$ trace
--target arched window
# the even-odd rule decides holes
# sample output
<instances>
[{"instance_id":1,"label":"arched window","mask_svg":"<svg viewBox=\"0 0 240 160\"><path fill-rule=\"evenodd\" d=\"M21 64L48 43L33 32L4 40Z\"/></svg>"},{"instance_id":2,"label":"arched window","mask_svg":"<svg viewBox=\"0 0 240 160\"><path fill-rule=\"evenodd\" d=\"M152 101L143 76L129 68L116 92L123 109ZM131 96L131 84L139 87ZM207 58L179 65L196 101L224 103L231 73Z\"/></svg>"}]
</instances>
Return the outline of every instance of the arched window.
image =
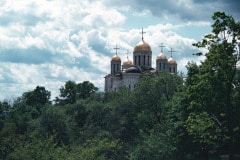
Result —
<instances>
[{"instance_id":1,"label":"arched window","mask_svg":"<svg viewBox=\"0 0 240 160\"><path fill-rule=\"evenodd\" d=\"M145 54L144 56L143 64L145 67Z\"/></svg>"},{"instance_id":2,"label":"arched window","mask_svg":"<svg viewBox=\"0 0 240 160\"><path fill-rule=\"evenodd\" d=\"M119 68L119 64L117 64L117 71L121 70Z\"/></svg>"},{"instance_id":3,"label":"arched window","mask_svg":"<svg viewBox=\"0 0 240 160\"><path fill-rule=\"evenodd\" d=\"M150 59L148 55L148 66L150 66Z\"/></svg>"}]
</instances>

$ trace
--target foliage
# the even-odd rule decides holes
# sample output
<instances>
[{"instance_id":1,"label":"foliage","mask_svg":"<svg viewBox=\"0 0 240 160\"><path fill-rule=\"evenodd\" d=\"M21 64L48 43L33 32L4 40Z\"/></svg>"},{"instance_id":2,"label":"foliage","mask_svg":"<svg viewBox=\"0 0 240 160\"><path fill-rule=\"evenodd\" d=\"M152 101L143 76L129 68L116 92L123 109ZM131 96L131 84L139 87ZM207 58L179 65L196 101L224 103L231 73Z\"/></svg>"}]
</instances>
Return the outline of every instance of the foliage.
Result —
<instances>
[{"instance_id":1,"label":"foliage","mask_svg":"<svg viewBox=\"0 0 240 160\"><path fill-rule=\"evenodd\" d=\"M158 74L150 73L143 74L140 81L137 85L134 91L134 96L135 108L136 106L135 112L137 113L137 117L136 122L143 130L148 130L152 128L156 123L162 123L165 118L167 108L166 104L172 99L174 92L176 92L179 85L183 83L181 78L174 74L170 74L167 72L159 72Z\"/></svg>"},{"instance_id":2,"label":"foliage","mask_svg":"<svg viewBox=\"0 0 240 160\"><path fill-rule=\"evenodd\" d=\"M166 124L160 125L156 125L153 129L149 131L149 134L146 134L142 133L143 140L141 140L130 154L129 160L130 159L134 160L143 159L149 159L153 160L166 159L173 159L177 158L175 157L176 155L174 154L176 150L175 139L176 138L172 136L170 125L169 127L167 122Z\"/></svg>"},{"instance_id":3,"label":"foliage","mask_svg":"<svg viewBox=\"0 0 240 160\"><path fill-rule=\"evenodd\" d=\"M108 160L115 159L121 159L116 157L118 157L118 153L121 148L121 147L116 140L111 141L108 139L104 138L102 139L94 139L86 141L80 148L81 151L80 156L79 158L82 159L89 160L93 160L98 159L96 160L101 160L110 159Z\"/></svg>"},{"instance_id":4,"label":"foliage","mask_svg":"<svg viewBox=\"0 0 240 160\"><path fill-rule=\"evenodd\" d=\"M189 63L188 70L189 77L187 79L188 106L189 114L186 124L188 133L194 137L194 141L200 144L207 149L206 152L210 151L217 151L222 152L224 147L226 152L230 155L230 159L232 158L233 150L233 139L235 139L234 135L233 128L238 128L239 124L234 123L233 117L240 117L239 112L233 112L235 109L234 95L236 91L233 87L233 84L236 84L236 65L237 59L235 53L237 42L237 37L240 33L240 23L235 21L233 17L222 12L216 12L212 17L214 21L212 28L212 33L205 36L202 42L195 43L194 45L198 47L207 47L208 51L205 55L206 57L205 61L198 66Z\"/></svg>"},{"instance_id":5,"label":"foliage","mask_svg":"<svg viewBox=\"0 0 240 160\"><path fill-rule=\"evenodd\" d=\"M64 86L63 85L60 89L60 98L58 97L56 97L55 101L57 105L73 104L79 99L84 99L88 98L94 93L98 90L98 88L94 86L91 82L87 81L81 82L83 83L78 83L78 84L73 81L67 81Z\"/></svg>"},{"instance_id":6,"label":"foliage","mask_svg":"<svg viewBox=\"0 0 240 160\"><path fill-rule=\"evenodd\" d=\"M25 92L22 96L23 102L24 100L26 104L32 106L37 105L41 105L50 104L50 99L51 93L44 88L46 87L37 86L33 91Z\"/></svg>"},{"instance_id":7,"label":"foliage","mask_svg":"<svg viewBox=\"0 0 240 160\"><path fill-rule=\"evenodd\" d=\"M124 87L117 91L109 92L97 92L97 88L89 81L78 83L69 80L60 89L60 95L55 100L55 104L51 104L50 97L51 93L43 87L37 86L34 90L23 93L11 106L6 102L0 102L0 159L90 159L114 159L118 160L133 159L140 159L197 160L208 159L212 156L216 159L222 154L229 154L231 159L233 154L239 154L240 140L240 109L239 72L236 68L236 57L235 53L236 37L239 33L239 22L235 22L232 17L216 11L213 16L213 32L205 37L202 42L193 44L198 47L206 47L209 51L205 54L206 58L199 66L194 62L189 62L187 66L187 76L185 80L181 76L165 72L146 72L142 75L133 92Z\"/></svg>"},{"instance_id":8,"label":"foliage","mask_svg":"<svg viewBox=\"0 0 240 160\"><path fill-rule=\"evenodd\" d=\"M208 148L208 150L218 149L220 146L219 147L219 142L223 142L222 143L226 140L226 138L222 132L221 128L215 123L214 119L212 119L211 115L204 111L205 112L197 113L190 113L186 122L187 128L187 130L189 134L194 136L196 142L196 140L200 142L200 144L203 144L203 148L204 147ZM213 132L216 134L211 134Z\"/></svg>"}]
</instances>

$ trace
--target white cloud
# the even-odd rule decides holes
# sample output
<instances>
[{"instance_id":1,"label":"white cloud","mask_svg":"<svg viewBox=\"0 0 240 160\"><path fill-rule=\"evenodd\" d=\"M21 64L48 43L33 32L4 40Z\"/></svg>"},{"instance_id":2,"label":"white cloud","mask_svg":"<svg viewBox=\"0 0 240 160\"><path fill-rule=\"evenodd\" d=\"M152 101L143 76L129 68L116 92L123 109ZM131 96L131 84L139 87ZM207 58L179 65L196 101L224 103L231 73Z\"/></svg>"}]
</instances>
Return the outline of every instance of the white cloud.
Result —
<instances>
[{"instance_id":1,"label":"white cloud","mask_svg":"<svg viewBox=\"0 0 240 160\"><path fill-rule=\"evenodd\" d=\"M61 0L57 1L41 0L37 1L31 0L25 1L3 0L0 3L0 80L0 100L5 97L20 96L23 92L34 89L37 85L45 87L52 92L52 99L59 94L58 90L66 81L71 80L78 82L86 81L90 81L102 90L104 86L104 76L110 72L110 63L111 57L116 53L113 49L116 44L121 48L118 53L121 57L122 61L126 60L126 53L129 49L129 58L132 59L132 52L134 47L141 39L140 30L139 26L135 27L130 27L126 24L127 18L126 11L133 10L129 13L137 13L137 21L144 25L144 21L140 18L151 18L157 14L156 7L164 15L170 12L166 10L161 10L160 4L169 5L172 0L168 2L151 2L156 5L151 6L148 1L142 1L139 5L136 1L126 2L119 1L120 6L113 7L107 0L95 1ZM196 40L190 37L186 37L180 34L183 28L208 27L209 23L204 21L183 23L175 22L164 23L160 20L151 25L147 25L144 30L148 33L144 34L144 39L151 45L153 53L153 67L155 67L155 58L160 52L159 44L163 42L165 46L164 51L167 57L171 56L168 51L172 48L177 51L173 56L177 61L179 66L179 70L184 70L187 60L197 60L191 54L197 50L190 45ZM184 4L177 4L177 6L191 7ZM189 13L179 13L180 17ZM176 12L179 8L173 8ZM194 4L194 7L199 4Z\"/></svg>"},{"instance_id":2,"label":"white cloud","mask_svg":"<svg viewBox=\"0 0 240 160\"><path fill-rule=\"evenodd\" d=\"M87 25L92 27L99 28L103 27L103 23L105 27L108 26L112 26L121 24L125 21L125 17L121 14L115 10L111 9L112 8L107 8L104 6L103 6L101 2L95 2L90 6L88 8L88 15L83 18L82 22Z\"/></svg>"}]
</instances>

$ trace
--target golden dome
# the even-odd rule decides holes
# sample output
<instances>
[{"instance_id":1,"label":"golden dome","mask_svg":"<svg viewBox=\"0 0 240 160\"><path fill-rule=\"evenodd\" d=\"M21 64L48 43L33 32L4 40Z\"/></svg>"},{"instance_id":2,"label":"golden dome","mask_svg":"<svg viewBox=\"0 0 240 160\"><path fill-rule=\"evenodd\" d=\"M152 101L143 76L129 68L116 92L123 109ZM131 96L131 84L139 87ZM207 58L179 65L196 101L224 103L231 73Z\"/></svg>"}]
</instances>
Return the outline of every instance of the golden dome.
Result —
<instances>
[{"instance_id":1,"label":"golden dome","mask_svg":"<svg viewBox=\"0 0 240 160\"><path fill-rule=\"evenodd\" d=\"M124 63L123 61L123 65L131 66L132 65L132 61L127 58L127 59Z\"/></svg>"},{"instance_id":2,"label":"golden dome","mask_svg":"<svg viewBox=\"0 0 240 160\"><path fill-rule=\"evenodd\" d=\"M151 48L149 44L147 43L142 39L143 40L139 42L134 48L134 52L137 51L150 51L151 53Z\"/></svg>"},{"instance_id":3,"label":"golden dome","mask_svg":"<svg viewBox=\"0 0 240 160\"><path fill-rule=\"evenodd\" d=\"M171 57L168 59L168 63L173 64L177 64L175 60Z\"/></svg>"},{"instance_id":4,"label":"golden dome","mask_svg":"<svg viewBox=\"0 0 240 160\"><path fill-rule=\"evenodd\" d=\"M121 61L120 57L116 54L112 57L112 61Z\"/></svg>"},{"instance_id":5,"label":"golden dome","mask_svg":"<svg viewBox=\"0 0 240 160\"><path fill-rule=\"evenodd\" d=\"M165 55L164 53L163 55L162 51L157 57L157 59L167 59Z\"/></svg>"}]
</instances>

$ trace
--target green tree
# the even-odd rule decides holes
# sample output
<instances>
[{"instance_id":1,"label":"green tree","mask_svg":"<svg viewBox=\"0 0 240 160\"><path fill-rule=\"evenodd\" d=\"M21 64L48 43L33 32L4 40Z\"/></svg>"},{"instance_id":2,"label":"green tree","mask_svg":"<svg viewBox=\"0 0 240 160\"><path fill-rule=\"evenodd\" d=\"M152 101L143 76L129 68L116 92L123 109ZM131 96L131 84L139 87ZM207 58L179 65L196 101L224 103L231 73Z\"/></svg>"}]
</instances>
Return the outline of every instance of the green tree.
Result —
<instances>
[{"instance_id":1,"label":"green tree","mask_svg":"<svg viewBox=\"0 0 240 160\"><path fill-rule=\"evenodd\" d=\"M22 99L26 102L26 104L31 106L40 105L50 104L51 102L50 103L51 92L46 90L45 87L38 86L32 91L26 92L22 95Z\"/></svg>"},{"instance_id":2,"label":"green tree","mask_svg":"<svg viewBox=\"0 0 240 160\"><path fill-rule=\"evenodd\" d=\"M69 129L67 125L67 120L66 116L60 108L53 106L46 106L46 110L45 108L39 120L40 130L40 134L47 138L53 136L55 144L56 144L59 146L64 145L68 145L69 143Z\"/></svg>"},{"instance_id":3,"label":"green tree","mask_svg":"<svg viewBox=\"0 0 240 160\"><path fill-rule=\"evenodd\" d=\"M176 131L176 125L180 126L183 122L179 123L178 120L174 120L172 113L178 114L171 111L171 103L174 96L182 86L183 82L182 78L177 75L166 72L161 72L157 73L147 73L142 76L139 82L134 91L133 105L135 113L134 118L135 119L134 124L137 124L138 135L135 135L135 142L131 149L129 153L129 159L176 159L177 153L177 139L178 133L182 133Z\"/></svg>"},{"instance_id":4,"label":"green tree","mask_svg":"<svg viewBox=\"0 0 240 160\"><path fill-rule=\"evenodd\" d=\"M77 85L77 98L80 99L85 99L89 97L98 90L98 88L94 86L94 84L88 81L83 81L85 82L79 83Z\"/></svg>"},{"instance_id":5,"label":"green tree","mask_svg":"<svg viewBox=\"0 0 240 160\"><path fill-rule=\"evenodd\" d=\"M10 109L10 105L6 102L1 102L0 100L0 132L3 127L4 125L4 122Z\"/></svg>"},{"instance_id":6,"label":"green tree","mask_svg":"<svg viewBox=\"0 0 240 160\"><path fill-rule=\"evenodd\" d=\"M81 83L78 83L78 84L73 81L67 81L64 86L63 85L60 89L60 96L58 97L56 97L55 102L60 105L70 104L74 104L79 99L84 99L88 98L94 93L98 90L98 88L94 86L94 84L88 81L85 81Z\"/></svg>"},{"instance_id":7,"label":"green tree","mask_svg":"<svg viewBox=\"0 0 240 160\"><path fill-rule=\"evenodd\" d=\"M208 154L209 150L215 151L225 146L230 157L232 159L234 128L235 128L233 120L234 114L239 114L234 112L233 101L233 93L236 92L233 88L233 83L236 72L236 58L235 51L237 42L236 41L237 36L240 34L240 23L235 21L233 17L222 12L215 12L212 17L214 21L212 28L212 33L205 36L202 42L195 43L194 45L198 47L207 47L208 51L205 55L206 57L205 61L197 68L195 65L189 66L188 71L190 76L187 79L187 89L189 104L188 108L190 113L186 122L186 126L189 133L191 135L195 138L195 141L202 145L203 150L203 154L205 154L205 159L208 159Z\"/></svg>"},{"instance_id":8,"label":"green tree","mask_svg":"<svg viewBox=\"0 0 240 160\"><path fill-rule=\"evenodd\" d=\"M68 120L67 122L69 131L69 135L70 143L73 145L78 145L83 143L86 139L81 133L84 131L84 126L85 126L87 118L89 114L89 111L87 110L87 106L84 101L83 99L82 101L78 101L74 104L70 104L66 105L63 107L65 111L66 115L66 117ZM88 129L87 126L85 129Z\"/></svg>"},{"instance_id":9,"label":"green tree","mask_svg":"<svg viewBox=\"0 0 240 160\"><path fill-rule=\"evenodd\" d=\"M122 88L116 92L115 91L106 93L109 99L111 96L111 101L106 104L110 106L111 106L112 111L108 121L108 130L111 131L114 138L119 139L126 144L126 149L128 144L133 146L134 142L134 141L137 136L139 131L135 122L136 116L137 115L136 111L134 107L134 100L133 96L134 96L133 92L131 91L127 88Z\"/></svg>"},{"instance_id":10,"label":"green tree","mask_svg":"<svg viewBox=\"0 0 240 160\"><path fill-rule=\"evenodd\" d=\"M169 123L166 123L162 124L156 124L153 129L150 130L149 133L150 134L142 133L141 138L142 137L138 142L134 148L129 154L129 159L134 160L144 159L149 160L155 160L164 159L173 160L177 159L176 154L175 155L176 150L175 137L172 136L172 129L169 127L173 127L168 124Z\"/></svg>"},{"instance_id":11,"label":"green tree","mask_svg":"<svg viewBox=\"0 0 240 160\"><path fill-rule=\"evenodd\" d=\"M9 153L5 158L5 159L18 160L26 159L29 160L47 159L58 160L65 160L69 158L70 159L76 159L76 157L74 157L68 153L68 151L67 147L58 147L54 141L54 138L51 136L47 138L43 139L36 137L38 136L33 134L35 133L30 133L30 135L25 135L21 137L16 137L22 140L20 142L19 140L17 141L21 143L17 143L14 147L14 151Z\"/></svg>"},{"instance_id":12,"label":"green tree","mask_svg":"<svg viewBox=\"0 0 240 160\"><path fill-rule=\"evenodd\" d=\"M193 142L193 138L192 136L188 134L185 124L189 114L188 107L188 95L186 91L186 85L179 87L177 91L174 95L172 99L168 104L168 109L166 114L166 118L163 129L163 133L161 134L168 136L169 142L164 142L164 143L169 145L163 145L163 151L168 151L168 154L170 154L175 158L171 158L175 160L180 160L184 159L186 160L199 159L199 145Z\"/></svg>"},{"instance_id":13,"label":"green tree","mask_svg":"<svg viewBox=\"0 0 240 160\"><path fill-rule=\"evenodd\" d=\"M119 142L115 140L110 140L106 138L101 139L97 138L93 138L95 139L87 140L80 148L80 152L79 159L92 160L102 160L109 159L109 160L113 159L117 160L121 160L122 158L118 156L120 149L121 151L121 146Z\"/></svg>"},{"instance_id":14,"label":"green tree","mask_svg":"<svg viewBox=\"0 0 240 160\"><path fill-rule=\"evenodd\" d=\"M61 105L68 104L72 104L76 102L76 83L72 81L67 81L64 86L63 85L60 89L60 98L58 97L56 97L55 101L56 103Z\"/></svg>"},{"instance_id":15,"label":"green tree","mask_svg":"<svg viewBox=\"0 0 240 160\"><path fill-rule=\"evenodd\" d=\"M19 102L15 102L4 117L3 126L1 130L0 131L0 157L4 159L8 159L7 158L11 153L15 151L15 148L19 146L20 144L24 142L24 138L27 133L33 128L34 128L32 123L36 117L35 111L34 107L26 105L26 104L21 101Z\"/></svg>"},{"instance_id":16,"label":"green tree","mask_svg":"<svg viewBox=\"0 0 240 160\"><path fill-rule=\"evenodd\" d=\"M137 118L136 120L139 125L139 127L146 131L150 129L157 123L161 123L164 121L167 109L167 103L170 102L174 94L177 90L177 88L183 84L183 83L182 79L178 76L177 75L166 72L159 72L158 74L152 73L147 73L142 76L134 91L134 104L136 109L135 110L137 114Z\"/></svg>"}]
</instances>

